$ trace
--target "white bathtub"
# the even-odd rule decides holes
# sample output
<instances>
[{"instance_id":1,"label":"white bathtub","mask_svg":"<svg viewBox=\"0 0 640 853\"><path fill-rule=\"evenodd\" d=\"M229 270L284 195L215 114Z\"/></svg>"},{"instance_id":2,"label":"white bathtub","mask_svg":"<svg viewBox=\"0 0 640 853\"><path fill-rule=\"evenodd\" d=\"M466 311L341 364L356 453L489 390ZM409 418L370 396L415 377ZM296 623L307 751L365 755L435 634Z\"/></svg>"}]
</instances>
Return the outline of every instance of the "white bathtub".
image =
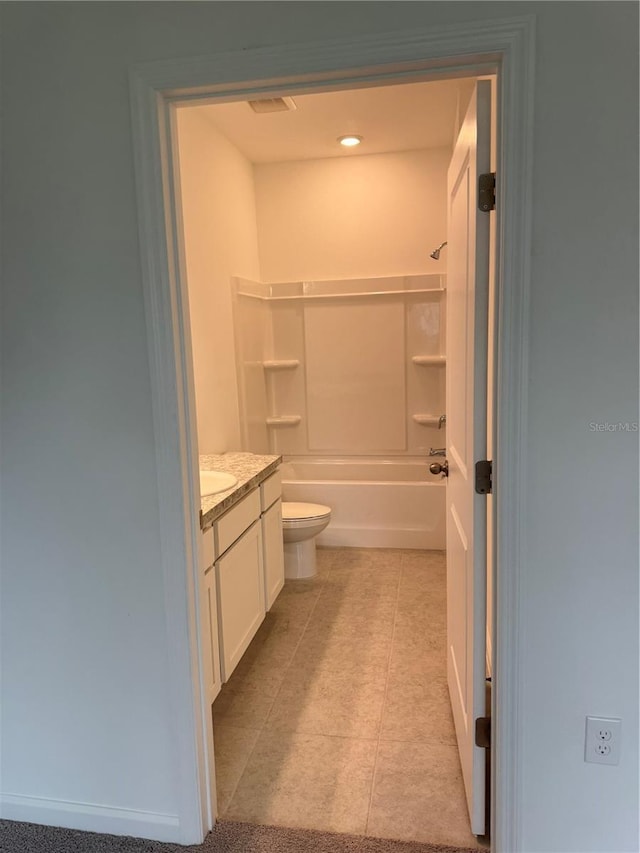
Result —
<instances>
[{"instance_id":1,"label":"white bathtub","mask_svg":"<svg viewBox=\"0 0 640 853\"><path fill-rule=\"evenodd\" d=\"M443 480L430 474L427 458L413 459L371 460L297 457L287 457L282 466L284 500L325 504L333 509L331 523L318 538L318 544L328 546L408 548L445 550L445 492Z\"/></svg>"}]
</instances>

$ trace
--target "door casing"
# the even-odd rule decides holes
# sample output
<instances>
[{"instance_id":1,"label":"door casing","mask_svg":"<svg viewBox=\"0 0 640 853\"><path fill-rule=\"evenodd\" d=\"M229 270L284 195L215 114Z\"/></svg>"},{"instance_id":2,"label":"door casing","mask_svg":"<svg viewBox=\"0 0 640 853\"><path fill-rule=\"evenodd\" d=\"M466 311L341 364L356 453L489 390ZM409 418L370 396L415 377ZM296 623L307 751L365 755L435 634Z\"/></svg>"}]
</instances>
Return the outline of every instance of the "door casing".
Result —
<instances>
[{"instance_id":1,"label":"door casing","mask_svg":"<svg viewBox=\"0 0 640 853\"><path fill-rule=\"evenodd\" d=\"M257 95L289 94L403 81L497 73L499 121L495 319L497 324L494 385L494 588L492 802L492 846L495 851L514 853L521 850L522 774L520 599L520 578L524 557L526 405L530 263L534 71L534 20L532 15L493 21L231 51L210 56L153 62L130 69L132 122L142 271L149 354L161 533L161 555L167 638L176 787L179 792L179 827L162 839L189 844L201 842L212 822L206 725L201 641L197 619L200 536L195 405L187 294L179 208L175 194L175 106L180 103L238 100Z\"/></svg>"}]
</instances>

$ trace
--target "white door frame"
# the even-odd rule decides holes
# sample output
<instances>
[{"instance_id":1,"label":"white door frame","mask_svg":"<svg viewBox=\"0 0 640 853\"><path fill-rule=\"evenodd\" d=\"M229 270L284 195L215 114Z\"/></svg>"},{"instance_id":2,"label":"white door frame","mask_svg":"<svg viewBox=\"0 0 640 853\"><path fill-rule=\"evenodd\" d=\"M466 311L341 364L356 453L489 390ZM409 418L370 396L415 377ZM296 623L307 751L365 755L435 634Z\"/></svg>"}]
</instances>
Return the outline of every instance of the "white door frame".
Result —
<instances>
[{"instance_id":1,"label":"white door frame","mask_svg":"<svg viewBox=\"0 0 640 853\"><path fill-rule=\"evenodd\" d=\"M495 518L495 615L493 683L493 851L515 853L521 849L522 756L520 655L520 576L523 557L526 484L523 465L526 431L529 278L530 268L534 66L534 18L527 16L494 21L234 51L208 56L148 63L131 69L130 80L141 255L151 380L161 534L161 554L165 604L176 788L179 792L179 830L169 840L198 844L208 829L207 751L197 607L200 539L196 425L186 282L181 254L181 223L177 221L171 148L174 104L191 99L239 100L248 94L344 87L402 78L448 77L498 70L500 129L497 195L498 228L496 313L497 327L494 480Z\"/></svg>"}]
</instances>

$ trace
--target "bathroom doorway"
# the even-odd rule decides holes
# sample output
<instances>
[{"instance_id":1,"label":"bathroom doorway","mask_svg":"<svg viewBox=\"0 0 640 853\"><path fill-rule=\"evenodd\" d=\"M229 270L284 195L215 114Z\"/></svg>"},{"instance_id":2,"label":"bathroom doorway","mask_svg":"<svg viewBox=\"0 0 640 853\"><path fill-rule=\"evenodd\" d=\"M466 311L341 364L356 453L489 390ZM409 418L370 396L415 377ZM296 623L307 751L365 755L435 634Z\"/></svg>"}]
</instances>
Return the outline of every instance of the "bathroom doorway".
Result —
<instances>
[{"instance_id":1,"label":"bathroom doorway","mask_svg":"<svg viewBox=\"0 0 640 853\"><path fill-rule=\"evenodd\" d=\"M501 324L496 369L500 377L497 417L501 469L499 493L500 536L496 543L496 562L499 582L497 647L501 673L514 673L518 654L516 614L519 541L517 521L524 488L519 469L522 412L519 402L525 374L527 263L530 238L525 200L531 180L530 141L531 100L529 87L533 39L530 21L522 19L481 27L449 28L446 34L439 32L370 36L315 45L298 45L245 51L179 63L159 62L136 69L131 78L146 308L150 334L150 351L158 463L160 513L163 520L162 568L166 591L171 683L176 700L174 711L180 788L182 833L185 840L197 840L211 823L206 794L207 785L206 708L201 704L198 672L200 667L195 612L198 558L196 437L184 274L181 264L180 223L176 220L172 173L176 165L170 156L176 103L200 98L238 100L239 96L276 94L357 83L456 75L498 73L502 124L499 175L497 190L500 240L496 266L501 272L496 295ZM517 802L518 748L517 710L520 686L516 678L497 678L493 706L500 711L500 726L493 736L493 829L498 847L510 850L516 831L513 804ZM180 701L191 684L195 703ZM503 557L510 554L508 573Z\"/></svg>"},{"instance_id":2,"label":"bathroom doorway","mask_svg":"<svg viewBox=\"0 0 640 853\"><path fill-rule=\"evenodd\" d=\"M332 520L318 538L318 574L314 579L289 580L212 707L218 818L471 847L485 833L484 748L477 748L479 781L463 762L475 745L459 742L469 734L459 719L457 738L450 697L458 698L469 660L451 657L448 688L447 661L460 608L451 598L468 594L451 571L447 582L446 537L447 405L447 361L460 373L465 358L452 359L446 343L448 241L461 253L461 235L448 235L448 172L459 140L469 133L467 113L482 91L489 111L496 78L461 77L178 107L175 119L200 455L240 451L283 458L283 500L329 506ZM491 669L481 673L481 704L474 716L486 716L484 686ZM486 352L480 345L477 372L487 376ZM475 712L459 706L462 721ZM451 464L461 463L457 442Z\"/></svg>"}]
</instances>

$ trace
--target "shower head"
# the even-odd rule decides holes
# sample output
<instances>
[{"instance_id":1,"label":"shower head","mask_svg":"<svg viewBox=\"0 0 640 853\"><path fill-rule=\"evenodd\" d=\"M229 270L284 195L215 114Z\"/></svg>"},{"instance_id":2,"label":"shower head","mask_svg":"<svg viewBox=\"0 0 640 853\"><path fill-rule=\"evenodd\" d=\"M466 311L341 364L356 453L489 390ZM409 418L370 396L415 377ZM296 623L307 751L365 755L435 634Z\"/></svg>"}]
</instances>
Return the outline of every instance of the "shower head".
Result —
<instances>
[{"instance_id":1,"label":"shower head","mask_svg":"<svg viewBox=\"0 0 640 853\"><path fill-rule=\"evenodd\" d=\"M438 260L439 259L441 250L447 245L447 241L443 241L432 253L431 251L430 257L434 259L434 260Z\"/></svg>"}]
</instances>

